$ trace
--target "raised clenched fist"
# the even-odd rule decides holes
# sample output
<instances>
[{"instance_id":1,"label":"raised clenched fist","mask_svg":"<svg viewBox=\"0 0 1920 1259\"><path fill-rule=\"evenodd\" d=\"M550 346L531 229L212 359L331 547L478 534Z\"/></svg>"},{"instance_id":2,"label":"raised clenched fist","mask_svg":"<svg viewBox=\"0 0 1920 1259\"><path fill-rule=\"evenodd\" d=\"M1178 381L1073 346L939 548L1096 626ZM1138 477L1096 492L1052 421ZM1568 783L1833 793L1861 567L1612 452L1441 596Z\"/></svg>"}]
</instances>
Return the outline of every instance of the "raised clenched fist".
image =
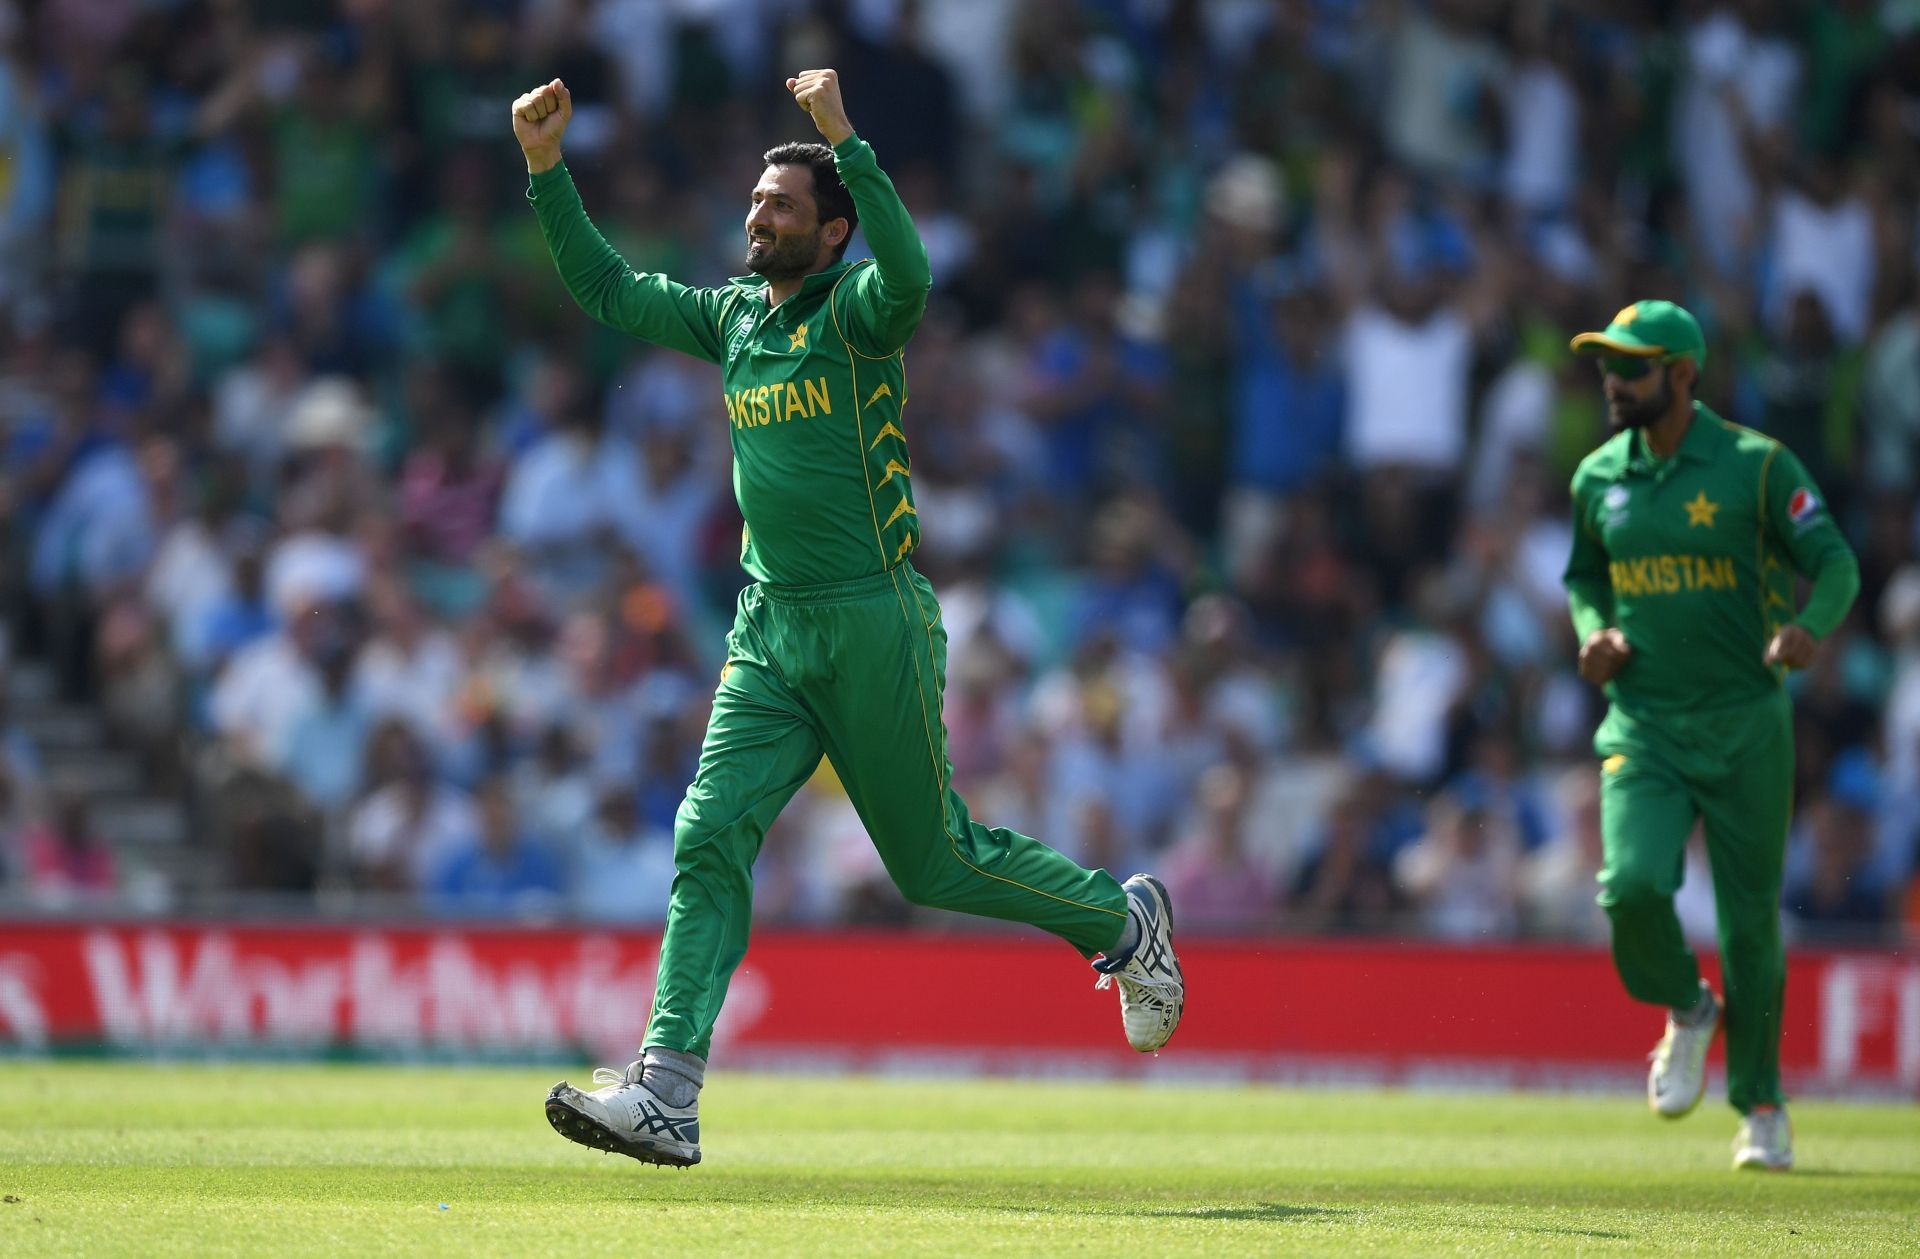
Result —
<instances>
[{"instance_id":1,"label":"raised clenched fist","mask_svg":"<svg viewBox=\"0 0 1920 1259\"><path fill-rule=\"evenodd\" d=\"M830 145L837 145L853 133L853 128L846 115L835 69L814 69L804 71L785 82L797 103L808 112L820 133Z\"/></svg>"},{"instance_id":2,"label":"raised clenched fist","mask_svg":"<svg viewBox=\"0 0 1920 1259\"><path fill-rule=\"evenodd\" d=\"M560 161L560 141L572 116L571 93L560 79L556 79L518 97L512 106L512 124L514 133L526 156L529 173L537 173L549 169Z\"/></svg>"}]
</instances>

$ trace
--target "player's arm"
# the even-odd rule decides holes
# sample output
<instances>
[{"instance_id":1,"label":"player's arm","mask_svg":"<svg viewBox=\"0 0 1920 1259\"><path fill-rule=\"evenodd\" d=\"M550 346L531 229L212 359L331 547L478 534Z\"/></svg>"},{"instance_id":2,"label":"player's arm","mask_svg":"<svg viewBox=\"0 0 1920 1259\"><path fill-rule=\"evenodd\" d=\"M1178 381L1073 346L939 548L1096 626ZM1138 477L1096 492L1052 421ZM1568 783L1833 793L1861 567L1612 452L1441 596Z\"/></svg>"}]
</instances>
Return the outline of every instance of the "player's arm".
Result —
<instances>
[{"instance_id":1,"label":"player's arm","mask_svg":"<svg viewBox=\"0 0 1920 1259\"><path fill-rule=\"evenodd\" d=\"M1811 663L1817 643L1842 623L1859 592L1860 580L1857 559L1827 509L1826 504L1798 457L1783 446L1774 449L1763 474L1763 509L1768 530L1787 552L1795 569L1812 582L1806 605L1773 637L1764 655L1767 663L1802 669Z\"/></svg>"},{"instance_id":2,"label":"player's arm","mask_svg":"<svg viewBox=\"0 0 1920 1259\"><path fill-rule=\"evenodd\" d=\"M1578 666L1581 676L1597 685L1605 685L1625 666L1632 652L1623 632L1613 625L1615 607L1607 554L1589 516L1586 501L1577 478L1573 490L1573 543L1562 581L1568 593L1570 614L1580 645Z\"/></svg>"},{"instance_id":3,"label":"player's arm","mask_svg":"<svg viewBox=\"0 0 1920 1259\"><path fill-rule=\"evenodd\" d=\"M859 349L884 358L903 347L923 315L932 282L927 252L890 178L881 169L870 145L855 134L845 111L835 70L805 70L786 84L800 106L806 109L835 154L836 167L854 203L875 266L862 269L844 288L836 312Z\"/></svg>"},{"instance_id":4,"label":"player's arm","mask_svg":"<svg viewBox=\"0 0 1920 1259\"><path fill-rule=\"evenodd\" d=\"M660 275L635 272L612 248L589 219L561 156L561 138L572 115L571 96L559 79L518 97L513 106L513 130L525 154L530 181L527 193L560 276L577 303L595 319L627 334L717 363L723 358L719 313L726 290L692 288Z\"/></svg>"}]
</instances>

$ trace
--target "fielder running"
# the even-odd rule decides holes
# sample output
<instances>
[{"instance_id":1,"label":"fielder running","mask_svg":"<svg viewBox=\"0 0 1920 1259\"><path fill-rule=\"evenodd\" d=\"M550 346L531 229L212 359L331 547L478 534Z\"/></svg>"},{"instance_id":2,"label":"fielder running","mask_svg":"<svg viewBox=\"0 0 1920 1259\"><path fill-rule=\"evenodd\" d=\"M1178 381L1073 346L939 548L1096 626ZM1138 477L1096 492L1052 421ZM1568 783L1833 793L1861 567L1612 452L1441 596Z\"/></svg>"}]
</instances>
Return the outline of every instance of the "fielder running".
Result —
<instances>
[{"instance_id":1,"label":"fielder running","mask_svg":"<svg viewBox=\"0 0 1920 1259\"><path fill-rule=\"evenodd\" d=\"M1655 1112L1674 1119L1693 1111L1704 1094L1707 1051L1724 1017L1730 1104L1743 1116L1735 1142L1735 1167L1786 1170L1794 1158L1778 1071L1785 965L1778 915L1794 773L1791 709L1783 674L1811 663L1818 642L1842 622L1860 587L1856 561L1799 459L1775 440L1723 420L1691 396L1707 351L1694 316L1668 301L1644 301L1623 309L1604 332L1577 335L1572 350L1599 358L1613 436L1583 461L1573 478L1574 542L1565 575L1583 678L1604 686L1611 705L1594 741L1602 762L1603 868L1599 901L1611 920L1613 957L1629 995L1667 1009L1666 1030L1652 1057L1647 1093ZM1703 981L1674 911L1686 841L1702 820L1714 889L1725 990L1724 1004ZM1795 613L1794 574L1812 579L1809 601Z\"/></svg>"},{"instance_id":2,"label":"fielder running","mask_svg":"<svg viewBox=\"0 0 1920 1259\"><path fill-rule=\"evenodd\" d=\"M1184 982L1171 946L1169 898L1158 880L1085 869L1032 838L975 822L951 786L942 715L947 641L934 591L909 561L920 537L902 414L907 397L903 349L922 316L931 282L925 249L892 184L847 119L834 70L806 70L786 85L828 143L785 143L768 152L745 219L747 275L718 288L695 288L629 268L591 224L560 155L571 94L558 79L515 100L512 125L530 171L529 198L566 287L588 315L619 330L722 366L736 496L746 523L740 563L755 582L742 592L695 778L676 816L674 877L653 1007L640 1057L622 1072L598 1068L591 1093L558 1083L544 1103L549 1122L567 1139L650 1163L685 1167L700 1160L697 1102L715 1023L732 974L748 948L753 865L767 827L825 756L836 770L894 881L911 902L1036 925L1061 937L1094 961L1103 988L1117 981L1125 1034L1135 1050L1155 1052L1171 1037L1183 1010ZM873 261L845 262L849 236L863 223Z\"/></svg>"}]
</instances>

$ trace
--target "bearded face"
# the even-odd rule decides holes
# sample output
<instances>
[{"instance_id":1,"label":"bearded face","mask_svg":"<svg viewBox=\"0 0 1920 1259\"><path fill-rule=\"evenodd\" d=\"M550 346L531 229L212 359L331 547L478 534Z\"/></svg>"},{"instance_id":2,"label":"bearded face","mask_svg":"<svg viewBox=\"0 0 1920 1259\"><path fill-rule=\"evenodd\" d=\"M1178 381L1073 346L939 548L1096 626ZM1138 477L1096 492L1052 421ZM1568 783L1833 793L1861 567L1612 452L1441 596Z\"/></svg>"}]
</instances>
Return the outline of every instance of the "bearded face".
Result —
<instances>
[{"instance_id":1,"label":"bearded face","mask_svg":"<svg viewBox=\"0 0 1920 1259\"><path fill-rule=\"evenodd\" d=\"M812 268L822 248L822 227L816 226L811 231L791 230L783 233L767 228L757 228L749 225L746 267L753 273L775 281L794 279L807 274Z\"/></svg>"},{"instance_id":2,"label":"bearded face","mask_svg":"<svg viewBox=\"0 0 1920 1259\"><path fill-rule=\"evenodd\" d=\"M744 224L747 238L746 266L751 272L777 282L797 279L816 269L822 254L826 225L821 222L818 204L814 196L812 172L804 165L768 165L751 195L750 208Z\"/></svg>"},{"instance_id":3,"label":"bearded face","mask_svg":"<svg viewBox=\"0 0 1920 1259\"><path fill-rule=\"evenodd\" d=\"M1657 421L1671 409L1674 394L1668 365L1661 365L1640 379L1632 381L1613 375L1606 377L1605 388L1609 425L1614 432L1643 428Z\"/></svg>"}]
</instances>

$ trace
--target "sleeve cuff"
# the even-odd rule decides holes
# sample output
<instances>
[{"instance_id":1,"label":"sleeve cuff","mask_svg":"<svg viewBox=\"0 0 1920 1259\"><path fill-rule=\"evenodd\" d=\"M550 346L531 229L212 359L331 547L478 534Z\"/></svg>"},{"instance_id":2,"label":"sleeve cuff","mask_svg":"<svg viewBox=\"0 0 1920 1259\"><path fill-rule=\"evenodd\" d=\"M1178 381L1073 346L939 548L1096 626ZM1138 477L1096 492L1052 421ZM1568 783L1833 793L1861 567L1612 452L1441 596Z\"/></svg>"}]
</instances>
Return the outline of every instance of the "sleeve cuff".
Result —
<instances>
[{"instance_id":1,"label":"sleeve cuff","mask_svg":"<svg viewBox=\"0 0 1920 1259\"><path fill-rule=\"evenodd\" d=\"M857 133L853 132L832 148L837 164L856 158L863 152L871 155L871 149Z\"/></svg>"},{"instance_id":2,"label":"sleeve cuff","mask_svg":"<svg viewBox=\"0 0 1920 1259\"><path fill-rule=\"evenodd\" d=\"M572 183L564 159L545 171L530 174L527 195L529 201L536 201L544 196Z\"/></svg>"}]
</instances>

